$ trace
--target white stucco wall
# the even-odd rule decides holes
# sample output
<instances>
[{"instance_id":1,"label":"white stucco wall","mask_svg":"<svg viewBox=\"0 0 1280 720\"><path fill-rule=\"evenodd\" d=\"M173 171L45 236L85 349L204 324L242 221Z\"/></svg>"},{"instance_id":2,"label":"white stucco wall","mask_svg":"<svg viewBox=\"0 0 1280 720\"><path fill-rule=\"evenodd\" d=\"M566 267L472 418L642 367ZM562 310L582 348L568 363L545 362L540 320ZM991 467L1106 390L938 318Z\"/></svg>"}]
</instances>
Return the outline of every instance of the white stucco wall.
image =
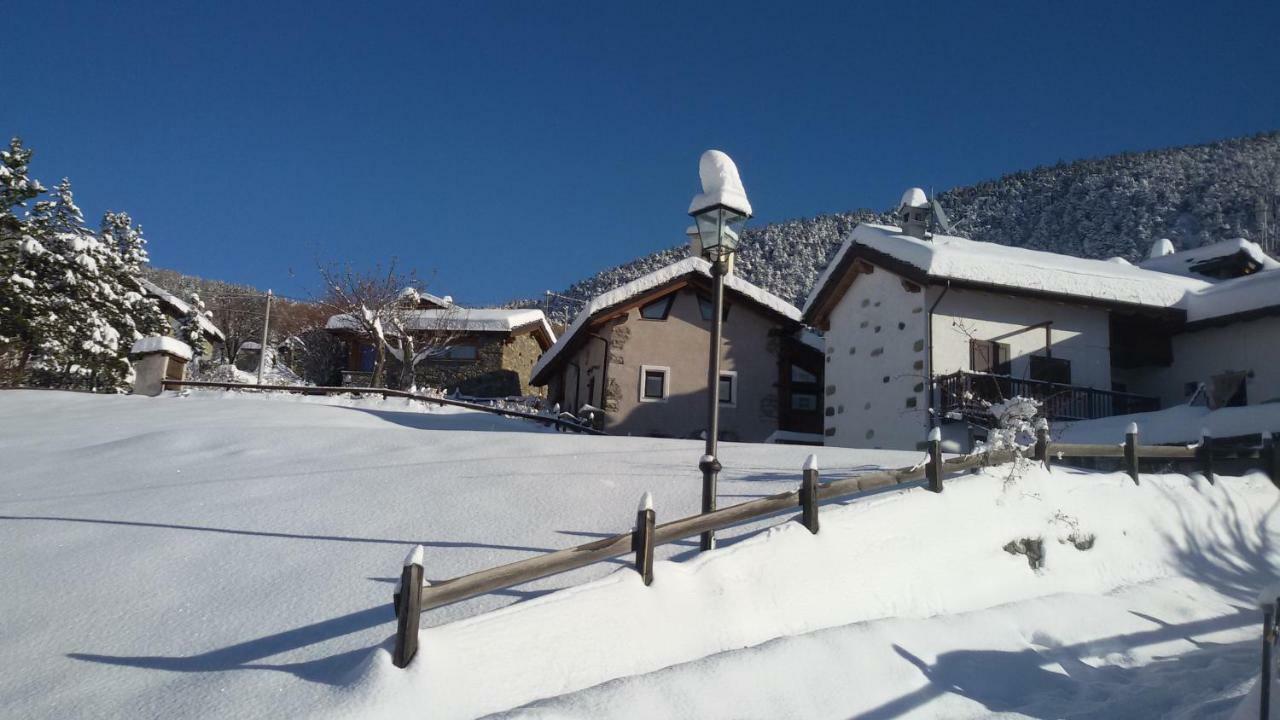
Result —
<instances>
[{"instance_id":1,"label":"white stucco wall","mask_svg":"<svg viewBox=\"0 0 1280 720\"><path fill-rule=\"evenodd\" d=\"M1158 397L1163 407L1169 407L1186 402L1185 388L1187 383L1207 383L1212 376L1227 372L1244 371L1253 373L1246 380L1247 401L1251 405L1280 399L1280 335L1280 317L1270 317L1175 335L1172 342L1173 363L1167 368L1142 368L1116 375L1126 383L1130 392Z\"/></svg>"},{"instance_id":2,"label":"white stucco wall","mask_svg":"<svg viewBox=\"0 0 1280 720\"><path fill-rule=\"evenodd\" d=\"M912 449L925 440L929 427L926 409L924 291L908 292L900 276L878 267L872 273L860 275L831 313L826 339L825 405L824 444L837 446Z\"/></svg>"},{"instance_id":3,"label":"white stucco wall","mask_svg":"<svg viewBox=\"0 0 1280 720\"><path fill-rule=\"evenodd\" d=\"M1111 390L1110 343L1109 315L1106 310L970 290L952 289L942 299L933 312L934 375L944 375L960 370L971 370L970 339L997 341L1009 345L1012 376L1019 378L1030 378L1030 356L1044 354L1046 338L1043 327L1020 332L1030 326L1051 320L1052 356L1071 361L1071 384L1106 390ZM931 305L943 294L943 288L935 286L927 290L927 302Z\"/></svg>"}]
</instances>

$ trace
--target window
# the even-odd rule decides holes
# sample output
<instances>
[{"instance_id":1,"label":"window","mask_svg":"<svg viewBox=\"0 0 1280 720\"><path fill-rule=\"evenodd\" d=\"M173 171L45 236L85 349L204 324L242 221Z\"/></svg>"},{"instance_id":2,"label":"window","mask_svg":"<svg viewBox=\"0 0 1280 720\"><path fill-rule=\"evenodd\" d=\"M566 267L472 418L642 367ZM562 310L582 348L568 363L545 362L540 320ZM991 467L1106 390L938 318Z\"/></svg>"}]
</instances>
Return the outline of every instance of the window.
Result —
<instances>
[{"instance_id":1,"label":"window","mask_svg":"<svg viewBox=\"0 0 1280 720\"><path fill-rule=\"evenodd\" d=\"M713 303L711 298L700 294L698 298L699 309L702 320L709 321L713 318ZM722 308L722 321L727 321L729 313L730 306L726 301Z\"/></svg>"},{"instance_id":2,"label":"window","mask_svg":"<svg viewBox=\"0 0 1280 720\"><path fill-rule=\"evenodd\" d=\"M639 381L639 394L641 402L663 402L667 399L669 392L669 379L670 369L666 367L642 366L640 370Z\"/></svg>"},{"instance_id":3,"label":"window","mask_svg":"<svg viewBox=\"0 0 1280 720\"><path fill-rule=\"evenodd\" d=\"M640 308L640 315L643 319L656 320L665 320L668 316L675 295L668 295L645 305Z\"/></svg>"},{"instance_id":4,"label":"window","mask_svg":"<svg viewBox=\"0 0 1280 720\"><path fill-rule=\"evenodd\" d=\"M791 381L799 383L817 383L818 380L816 375L798 366L793 364L790 373Z\"/></svg>"},{"instance_id":5,"label":"window","mask_svg":"<svg viewBox=\"0 0 1280 720\"><path fill-rule=\"evenodd\" d=\"M1030 359L1030 379L1062 384L1071 384L1071 368L1070 361L1059 358L1052 358L1033 355Z\"/></svg>"},{"instance_id":6,"label":"window","mask_svg":"<svg viewBox=\"0 0 1280 720\"><path fill-rule=\"evenodd\" d=\"M478 357L478 348L474 345L454 345L443 349L440 353L433 355L431 359L450 361L475 361Z\"/></svg>"},{"instance_id":7,"label":"window","mask_svg":"<svg viewBox=\"0 0 1280 720\"><path fill-rule=\"evenodd\" d=\"M588 381L586 392L586 404L593 404L595 397L595 383L596 381L593 375Z\"/></svg>"},{"instance_id":8,"label":"window","mask_svg":"<svg viewBox=\"0 0 1280 720\"><path fill-rule=\"evenodd\" d=\"M1208 387L1210 407L1214 409L1224 407L1234 407L1247 405L1246 372L1227 372L1211 377Z\"/></svg>"},{"instance_id":9,"label":"window","mask_svg":"<svg viewBox=\"0 0 1280 720\"><path fill-rule=\"evenodd\" d=\"M816 411L818 408L818 398L816 394L808 393L791 393L791 409L798 411Z\"/></svg>"},{"instance_id":10,"label":"window","mask_svg":"<svg viewBox=\"0 0 1280 720\"><path fill-rule=\"evenodd\" d=\"M721 372L719 383L719 401L721 405L727 405L732 407L736 407L737 397L736 398L737 377L737 373L733 371Z\"/></svg>"},{"instance_id":11,"label":"window","mask_svg":"<svg viewBox=\"0 0 1280 720\"><path fill-rule=\"evenodd\" d=\"M971 340L971 367L974 372L1006 375L1010 375L1009 348L1007 344L989 341Z\"/></svg>"}]
</instances>

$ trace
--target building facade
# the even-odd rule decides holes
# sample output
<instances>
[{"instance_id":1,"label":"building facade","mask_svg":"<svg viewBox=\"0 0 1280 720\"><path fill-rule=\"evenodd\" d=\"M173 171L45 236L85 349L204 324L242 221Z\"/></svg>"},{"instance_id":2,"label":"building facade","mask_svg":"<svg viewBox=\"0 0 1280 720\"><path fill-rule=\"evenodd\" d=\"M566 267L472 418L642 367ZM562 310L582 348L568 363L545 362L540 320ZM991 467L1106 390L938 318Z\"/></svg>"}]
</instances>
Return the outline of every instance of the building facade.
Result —
<instances>
[{"instance_id":1,"label":"building facade","mask_svg":"<svg viewBox=\"0 0 1280 720\"><path fill-rule=\"evenodd\" d=\"M402 321L416 337L418 347L437 346L436 350L415 364L414 381L416 385L472 397L487 398L540 395L542 390L530 383L533 365L543 353L554 345L556 338L542 311L535 309L461 308L448 299L424 295L419 307ZM342 385L367 386L372 379L376 358L376 347L348 316L336 315L329 319L326 329L340 341ZM384 371L387 387L399 387L402 375L400 361L388 351Z\"/></svg>"},{"instance_id":2,"label":"building facade","mask_svg":"<svg viewBox=\"0 0 1280 720\"><path fill-rule=\"evenodd\" d=\"M901 226L857 225L820 279L807 301L803 320L824 331L826 361L824 442L847 447L915 448L922 445L931 426L939 425L950 447L964 450L983 437L993 422L991 407L1017 395L1041 400L1044 414L1057 421L1085 420L1154 410L1187 401L1200 391L1213 406L1280 399L1280 370L1266 359L1270 348L1280 347L1280 264L1246 241L1230 241L1178 255L1166 241L1156 244L1149 262L1134 266L1122 260L1091 260L973 241L928 231L929 225L905 214L923 212L923 193L904 195Z\"/></svg>"},{"instance_id":3,"label":"building facade","mask_svg":"<svg viewBox=\"0 0 1280 720\"><path fill-rule=\"evenodd\" d=\"M573 412L596 412L598 423L609 433L662 437L699 438L707 426L708 362L712 308L709 263L699 258L689 258L593 299L534 369L533 383L547 386L548 399ZM801 441L818 426L821 410L818 376L810 371L820 366L820 352L799 338L799 309L735 276L726 277L720 384L720 427L723 440L757 442L774 439Z\"/></svg>"}]
</instances>

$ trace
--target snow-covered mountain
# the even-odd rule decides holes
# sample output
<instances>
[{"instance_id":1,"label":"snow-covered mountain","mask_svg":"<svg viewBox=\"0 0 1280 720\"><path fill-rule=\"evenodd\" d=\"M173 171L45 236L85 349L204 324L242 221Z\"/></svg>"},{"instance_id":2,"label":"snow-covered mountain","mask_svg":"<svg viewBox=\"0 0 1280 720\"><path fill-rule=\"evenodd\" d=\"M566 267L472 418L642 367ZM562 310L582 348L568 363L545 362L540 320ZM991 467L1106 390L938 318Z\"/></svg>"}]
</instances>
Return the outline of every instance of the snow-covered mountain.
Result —
<instances>
[{"instance_id":1,"label":"snow-covered mountain","mask_svg":"<svg viewBox=\"0 0 1280 720\"><path fill-rule=\"evenodd\" d=\"M1117 155L1038 168L941 193L938 198L960 234L991 242L1098 258L1120 256L1133 261L1142 256L1155 238L1170 237L1181 249L1233 237L1247 237L1277 251L1280 239L1280 131L1198 145ZM885 212L867 209L775 223L747 230L736 263L738 274L788 300L799 304L845 235L859 221L888 219ZM594 274L562 291L550 306L552 318L562 322L572 317L583 301L686 256L687 246L682 244Z\"/></svg>"}]
</instances>

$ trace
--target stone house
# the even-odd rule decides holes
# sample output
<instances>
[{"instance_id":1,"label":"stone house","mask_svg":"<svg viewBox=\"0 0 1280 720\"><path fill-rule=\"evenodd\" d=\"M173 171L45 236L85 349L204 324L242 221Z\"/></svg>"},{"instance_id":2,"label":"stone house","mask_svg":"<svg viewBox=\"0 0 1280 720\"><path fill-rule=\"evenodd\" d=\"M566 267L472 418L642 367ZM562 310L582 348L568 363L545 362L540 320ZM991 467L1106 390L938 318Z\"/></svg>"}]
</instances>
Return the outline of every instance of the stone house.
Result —
<instances>
[{"instance_id":1,"label":"stone house","mask_svg":"<svg viewBox=\"0 0 1280 720\"><path fill-rule=\"evenodd\" d=\"M433 336L447 336L447 344L437 353L418 362L415 372L417 386L435 388L474 397L504 397L541 394L541 390L531 384L531 371L537 359L556 342L556 337L543 312L536 309L463 308L444 298L422 293L418 308L406 318L407 324L423 342L430 342ZM328 320L325 328L340 341L342 385L347 386L367 386L371 380L376 357L375 348L345 315L335 315ZM399 362L388 352L386 374L388 386L394 387L400 378Z\"/></svg>"},{"instance_id":2,"label":"stone house","mask_svg":"<svg viewBox=\"0 0 1280 720\"><path fill-rule=\"evenodd\" d=\"M1266 347L1280 347L1280 263L1236 241L1191 252L1195 261L1211 260L1213 276L1171 271L1182 259L1166 259L1134 266L1122 260L1093 260L974 241L931 232L932 208L915 188L903 196L897 227L865 223L856 226L820 277L805 304L803 320L825 332L825 443L848 447L912 448L921 446L931 426L938 424L950 448L966 449L991 426L990 404L1015 396L1040 398L1045 415L1056 421L1081 420L1155 410L1183 400L1199 387L1258 385L1248 398L1280 397L1280 378L1264 360ZM1152 261L1173 251L1157 242ZM1220 389L1222 403L1232 393Z\"/></svg>"},{"instance_id":3,"label":"stone house","mask_svg":"<svg viewBox=\"0 0 1280 720\"><path fill-rule=\"evenodd\" d=\"M592 299L556 343L535 365L532 383L547 386L547 397L569 411L581 412L589 406L599 411L597 422L610 433L683 438L698 437L706 428L708 361L712 310L710 264L701 258L687 258ZM821 354L800 336L799 309L738 277L726 276L720 386L722 440L760 442L771 438L795 441L819 438L821 403L819 394Z\"/></svg>"}]
</instances>

